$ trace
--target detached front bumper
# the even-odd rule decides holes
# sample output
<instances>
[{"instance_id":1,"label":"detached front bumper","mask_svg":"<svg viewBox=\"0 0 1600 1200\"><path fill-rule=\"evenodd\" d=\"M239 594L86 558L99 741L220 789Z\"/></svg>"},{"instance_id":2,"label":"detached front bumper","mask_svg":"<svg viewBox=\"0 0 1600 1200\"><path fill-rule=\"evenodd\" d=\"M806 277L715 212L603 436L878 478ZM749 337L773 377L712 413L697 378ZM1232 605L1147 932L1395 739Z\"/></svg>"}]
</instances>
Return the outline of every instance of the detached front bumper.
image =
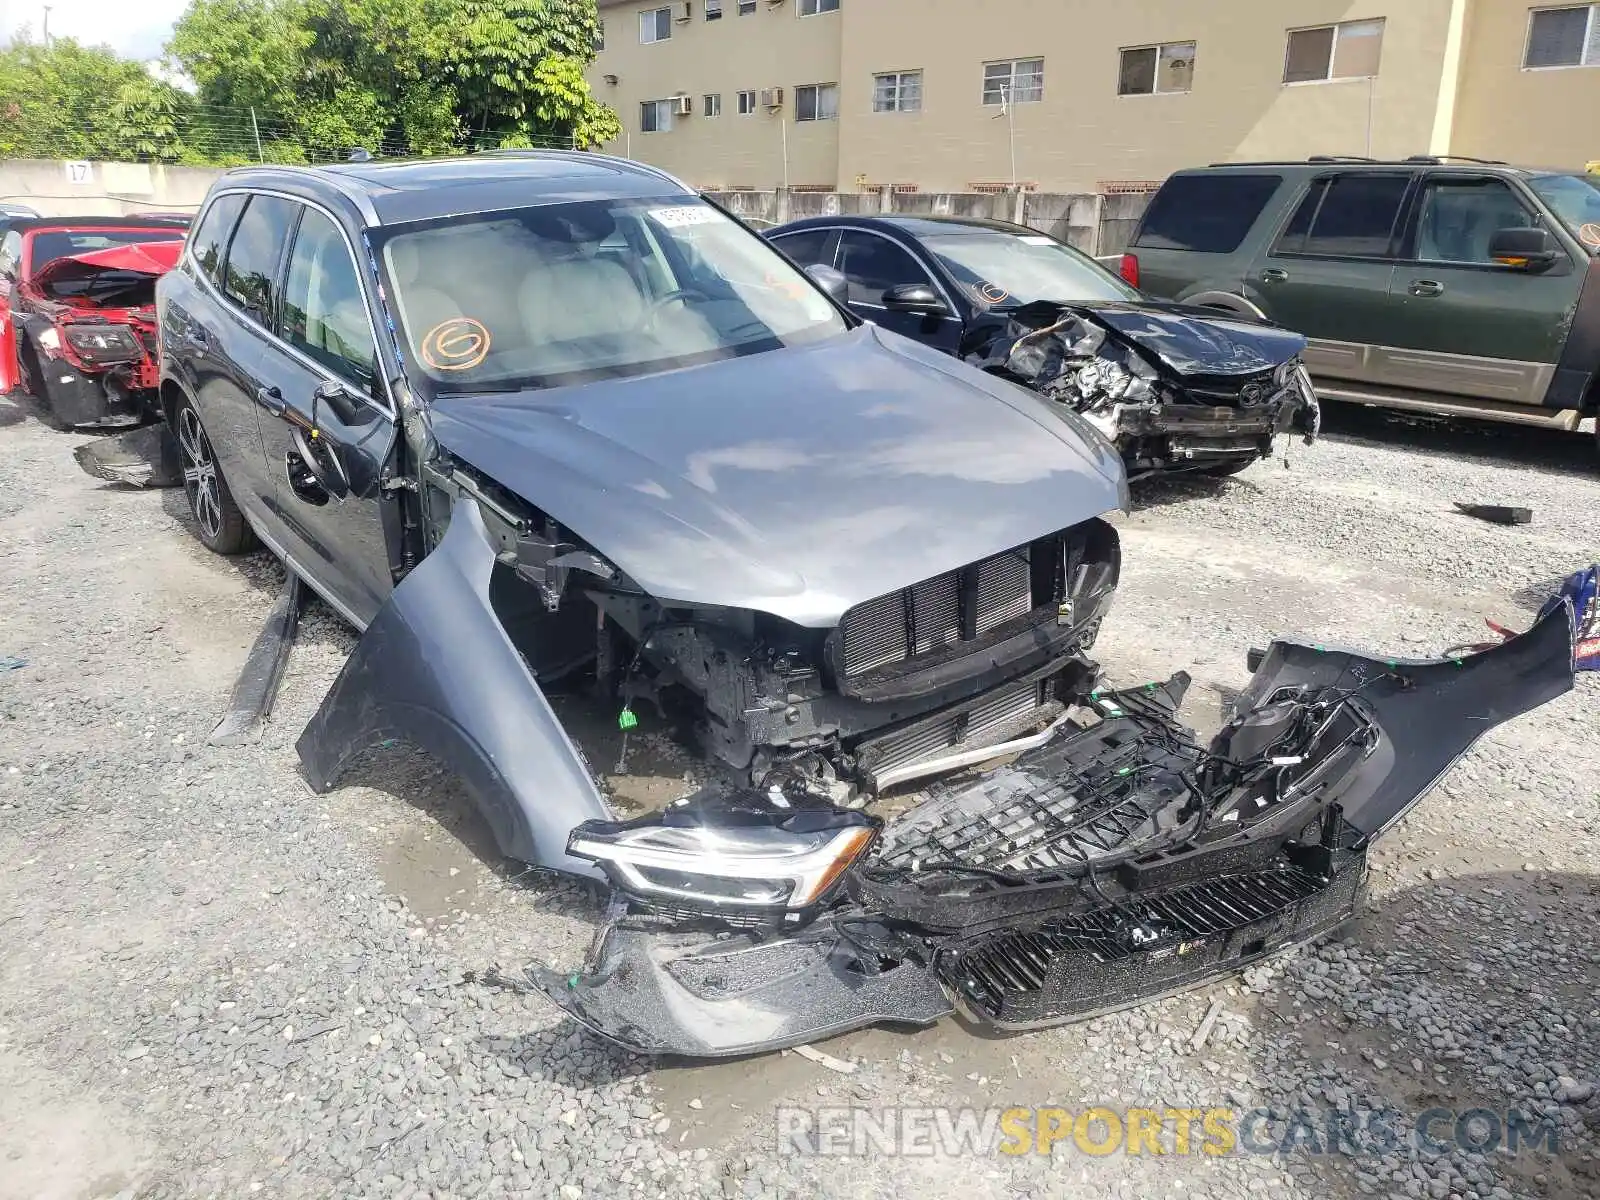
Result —
<instances>
[{"instance_id":1,"label":"detached front bumper","mask_svg":"<svg viewBox=\"0 0 1600 1200\"><path fill-rule=\"evenodd\" d=\"M1371 840L1408 812L1485 731L1568 691L1573 679L1571 610L1563 604L1521 636L1476 655L1430 661L1387 660L1297 643L1273 643L1223 731L1205 751L1173 717L1188 679L1092 697L1093 711L1050 742L974 778L944 785L888 827L820 913L688 912L619 894L584 971L573 975L530 966L529 982L585 1027L636 1051L714 1057L773 1050L877 1023L929 1024L958 1009L980 1026L1018 1030L1077 1020L1205 983L1324 934L1357 913ZM1220 761L1240 768L1236 784L1207 787Z\"/></svg>"}]
</instances>

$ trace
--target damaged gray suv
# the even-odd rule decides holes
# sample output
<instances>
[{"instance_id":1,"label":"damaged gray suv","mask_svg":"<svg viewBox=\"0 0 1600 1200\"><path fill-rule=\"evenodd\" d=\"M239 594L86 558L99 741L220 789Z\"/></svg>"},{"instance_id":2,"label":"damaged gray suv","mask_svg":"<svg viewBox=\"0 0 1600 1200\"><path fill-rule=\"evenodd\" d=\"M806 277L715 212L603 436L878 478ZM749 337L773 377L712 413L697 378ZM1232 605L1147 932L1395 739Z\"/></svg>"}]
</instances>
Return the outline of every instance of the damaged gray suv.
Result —
<instances>
[{"instance_id":1,"label":"damaged gray suv","mask_svg":"<svg viewBox=\"0 0 1600 1200\"><path fill-rule=\"evenodd\" d=\"M1128 504L1124 470L1112 446L1073 412L850 315L828 290L715 206L653 168L594 155L527 153L460 160L231 171L212 190L177 269L161 280L162 396L199 537L219 553L262 543L364 634L297 745L308 780L326 791L357 752L394 738L416 743L457 774L508 858L608 882L613 899L586 967L530 965L522 981L607 1038L642 1051L724 1056L786 1046L878 1021L931 1022L957 1009L1006 1030L1071 1019L1193 984L1324 932L1355 911L1370 840L1399 818L1485 730L1571 687L1571 614L1560 610L1505 646L1461 659L1409 663L1285 642L1270 647L1225 728L1204 747L1174 716L1187 678L1110 692L1088 655L1119 580L1119 538L1105 517ZM625 732L639 703L670 717L704 770L689 794L623 820L577 730L557 717L565 693L599 696Z\"/></svg>"}]
</instances>

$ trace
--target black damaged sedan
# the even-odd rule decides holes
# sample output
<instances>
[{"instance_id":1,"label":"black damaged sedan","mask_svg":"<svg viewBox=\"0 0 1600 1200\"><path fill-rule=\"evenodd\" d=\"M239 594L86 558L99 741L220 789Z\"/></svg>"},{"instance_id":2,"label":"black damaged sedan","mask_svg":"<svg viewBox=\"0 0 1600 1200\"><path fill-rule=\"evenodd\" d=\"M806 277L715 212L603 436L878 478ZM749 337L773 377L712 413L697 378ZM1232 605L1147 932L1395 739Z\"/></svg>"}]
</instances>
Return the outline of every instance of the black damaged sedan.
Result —
<instances>
[{"instance_id":1,"label":"black damaged sedan","mask_svg":"<svg viewBox=\"0 0 1600 1200\"><path fill-rule=\"evenodd\" d=\"M530 963L514 982L604 1037L641 1051L726 1056L792 1045L880 1021L930 1023L956 1010L1005 1030L1065 1021L1204 981L1325 932L1357 911L1369 848L1484 732L1572 687L1571 615L1559 609L1524 635L1476 656L1407 662L1285 641L1270 646L1218 736L1204 744L1176 718L1188 677L1109 691L1089 653L1120 578L1114 513L1128 506L1124 468L1107 440L1073 411L854 315L758 236L668 176L639 164L588 154L528 153L439 161L238 170L214 185L177 268L160 281L162 397L199 538L222 554L262 543L363 633L297 745L306 779L326 791L357 752L398 739L413 742L458 775L507 858L608 884L611 898L588 963ZM624 732L657 711L705 766L692 794L624 820L557 693L597 698Z\"/></svg>"},{"instance_id":2,"label":"black damaged sedan","mask_svg":"<svg viewBox=\"0 0 1600 1200\"><path fill-rule=\"evenodd\" d=\"M1320 424L1317 402L1301 358L1307 340L1297 334L1232 313L1152 301L1077 249L1030 228L980 218L928 216L831 216L794 221L765 234L799 266L837 270L849 309L875 323L1034 389L1095 425L1118 447L1131 478L1174 473L1232 474L1271 454L1275 434L1297 429L1311 442Z\"/></svg>"}]
</instances>

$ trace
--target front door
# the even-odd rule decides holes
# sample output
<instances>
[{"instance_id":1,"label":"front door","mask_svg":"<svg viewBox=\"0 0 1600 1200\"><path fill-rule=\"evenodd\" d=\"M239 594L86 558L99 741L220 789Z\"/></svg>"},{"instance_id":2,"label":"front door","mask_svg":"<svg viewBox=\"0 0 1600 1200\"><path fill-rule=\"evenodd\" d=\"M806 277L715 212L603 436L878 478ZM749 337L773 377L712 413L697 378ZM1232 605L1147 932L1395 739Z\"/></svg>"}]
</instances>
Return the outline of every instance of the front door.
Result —
<instances>
[{"instance_id":1,"label":"front door","mask_svg":"<svg viewBox=\"0 0 1600 1200\"><path fill-rule=\"evenodd\" d=\"M1252 263L1247 293L1271 320L1312 339L1304 358L1314 376L1368 381L1371 371L1366 347L1384 344L1389 335L1389 286L1394 272L1394 245L1403 204L1416 173L1408 171L1384 172L1365 170L1330 174L1314 180L1278 239Z\"/></svg>"},{"instance_id":2,"label":"front door","mask_svg":"<svg viewBox=\"0 0 1600 1200\"><path fill-rule=\"evenodd\" d=\"M19 277L22 254L22 234L11 229L0 242L0 393L11 391L18 386L17 338L11 315L12 294Z\"/></svg>"},{"instance_id":3,"label":"front door","mask_svg":"<svg viewBox=\"0 0 1600 1200\"><path fill-rule=\"evenodd\" d=\"M320 209L304 207L294 231L278 297L277 341L264 354L257 381L261 436L267 472L276 487L274 503L285 551L347 618L365 627L393 589L400 538L396 500L382 489L383 474L395 450L397 428L379 379L374 326L353 252L340 226Z\"/></svg>"},{"instance_id":4,"label":"front door","mask_svg":"<svg viewBox=\"0 0 1600 1200\"><path fill-rule=\"evenodd\" d=\"M1490 238L1499 229L1538 226L1536 210L1502 178L1437 172L1424 180L1391 284L1390 326L1386 348L1374 365L1380 372L1377 383L1527 404L1540 404L1560 355L1566 331L1564 317L1578 293L1573 264L1566 257L1544 272L1532 273L1498 263L1489 256Z\"/></svg>"},{"instance_id":5,"label":"front door","mask_svg":"<svg viewBox=\"0 0 1600 1200\"><path fill-rule=\"evenodd\" d=\"M881 234L860 229L842 230L838 250L838 268L848 280L848 305L857 315L895 332L953 354L960 344L963 324L958 315L950 311L940 314L897 311L884 305L884 292L901 285L923 285L942 295L931 276L909 251Z\"/></svg>"}]
</instances>

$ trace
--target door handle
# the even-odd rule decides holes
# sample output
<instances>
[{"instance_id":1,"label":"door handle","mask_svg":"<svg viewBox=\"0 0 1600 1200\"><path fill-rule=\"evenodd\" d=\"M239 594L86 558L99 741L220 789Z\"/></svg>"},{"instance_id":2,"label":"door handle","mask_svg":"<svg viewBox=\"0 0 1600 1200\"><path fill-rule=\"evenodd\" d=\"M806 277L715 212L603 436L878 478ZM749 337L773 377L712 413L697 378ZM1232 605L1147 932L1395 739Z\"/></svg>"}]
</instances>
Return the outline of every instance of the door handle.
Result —
<instances>
[{"instance_id":1,"label":"door handle","mask_svg":"<svg viewBox=\"0 0 1600 1200\"><path fill-rule=\"evenodd\" d=\"M1270 267L1262 270L1261 277L1262 281L1267 283L1284 282L1289 279L1289 275L1287 271L1280 268Z\"/></svg>"},{"instance_id":2,"label":"door handle","mask_svg":"<svg viewBox=\"0 0 1600 1200\"><path fill-rule=\"evenodd\" d=\"M257 389L255 395L255 401L259 406L275 416L282 416L288 407L277 386L264 386Z\"/></svg>"},{"instance_id":3,"label":"door handle","mask_svg":"<svg viewBox=\"0 0 1600 1200\"><path fill-rule=\"evenodd\" d=\"M1445 291L1443 283L1432 280L1420 279L1412 282L1407 290L1413 296L1426 298L1440 296Z\"/></svg>"}]
</instances>

